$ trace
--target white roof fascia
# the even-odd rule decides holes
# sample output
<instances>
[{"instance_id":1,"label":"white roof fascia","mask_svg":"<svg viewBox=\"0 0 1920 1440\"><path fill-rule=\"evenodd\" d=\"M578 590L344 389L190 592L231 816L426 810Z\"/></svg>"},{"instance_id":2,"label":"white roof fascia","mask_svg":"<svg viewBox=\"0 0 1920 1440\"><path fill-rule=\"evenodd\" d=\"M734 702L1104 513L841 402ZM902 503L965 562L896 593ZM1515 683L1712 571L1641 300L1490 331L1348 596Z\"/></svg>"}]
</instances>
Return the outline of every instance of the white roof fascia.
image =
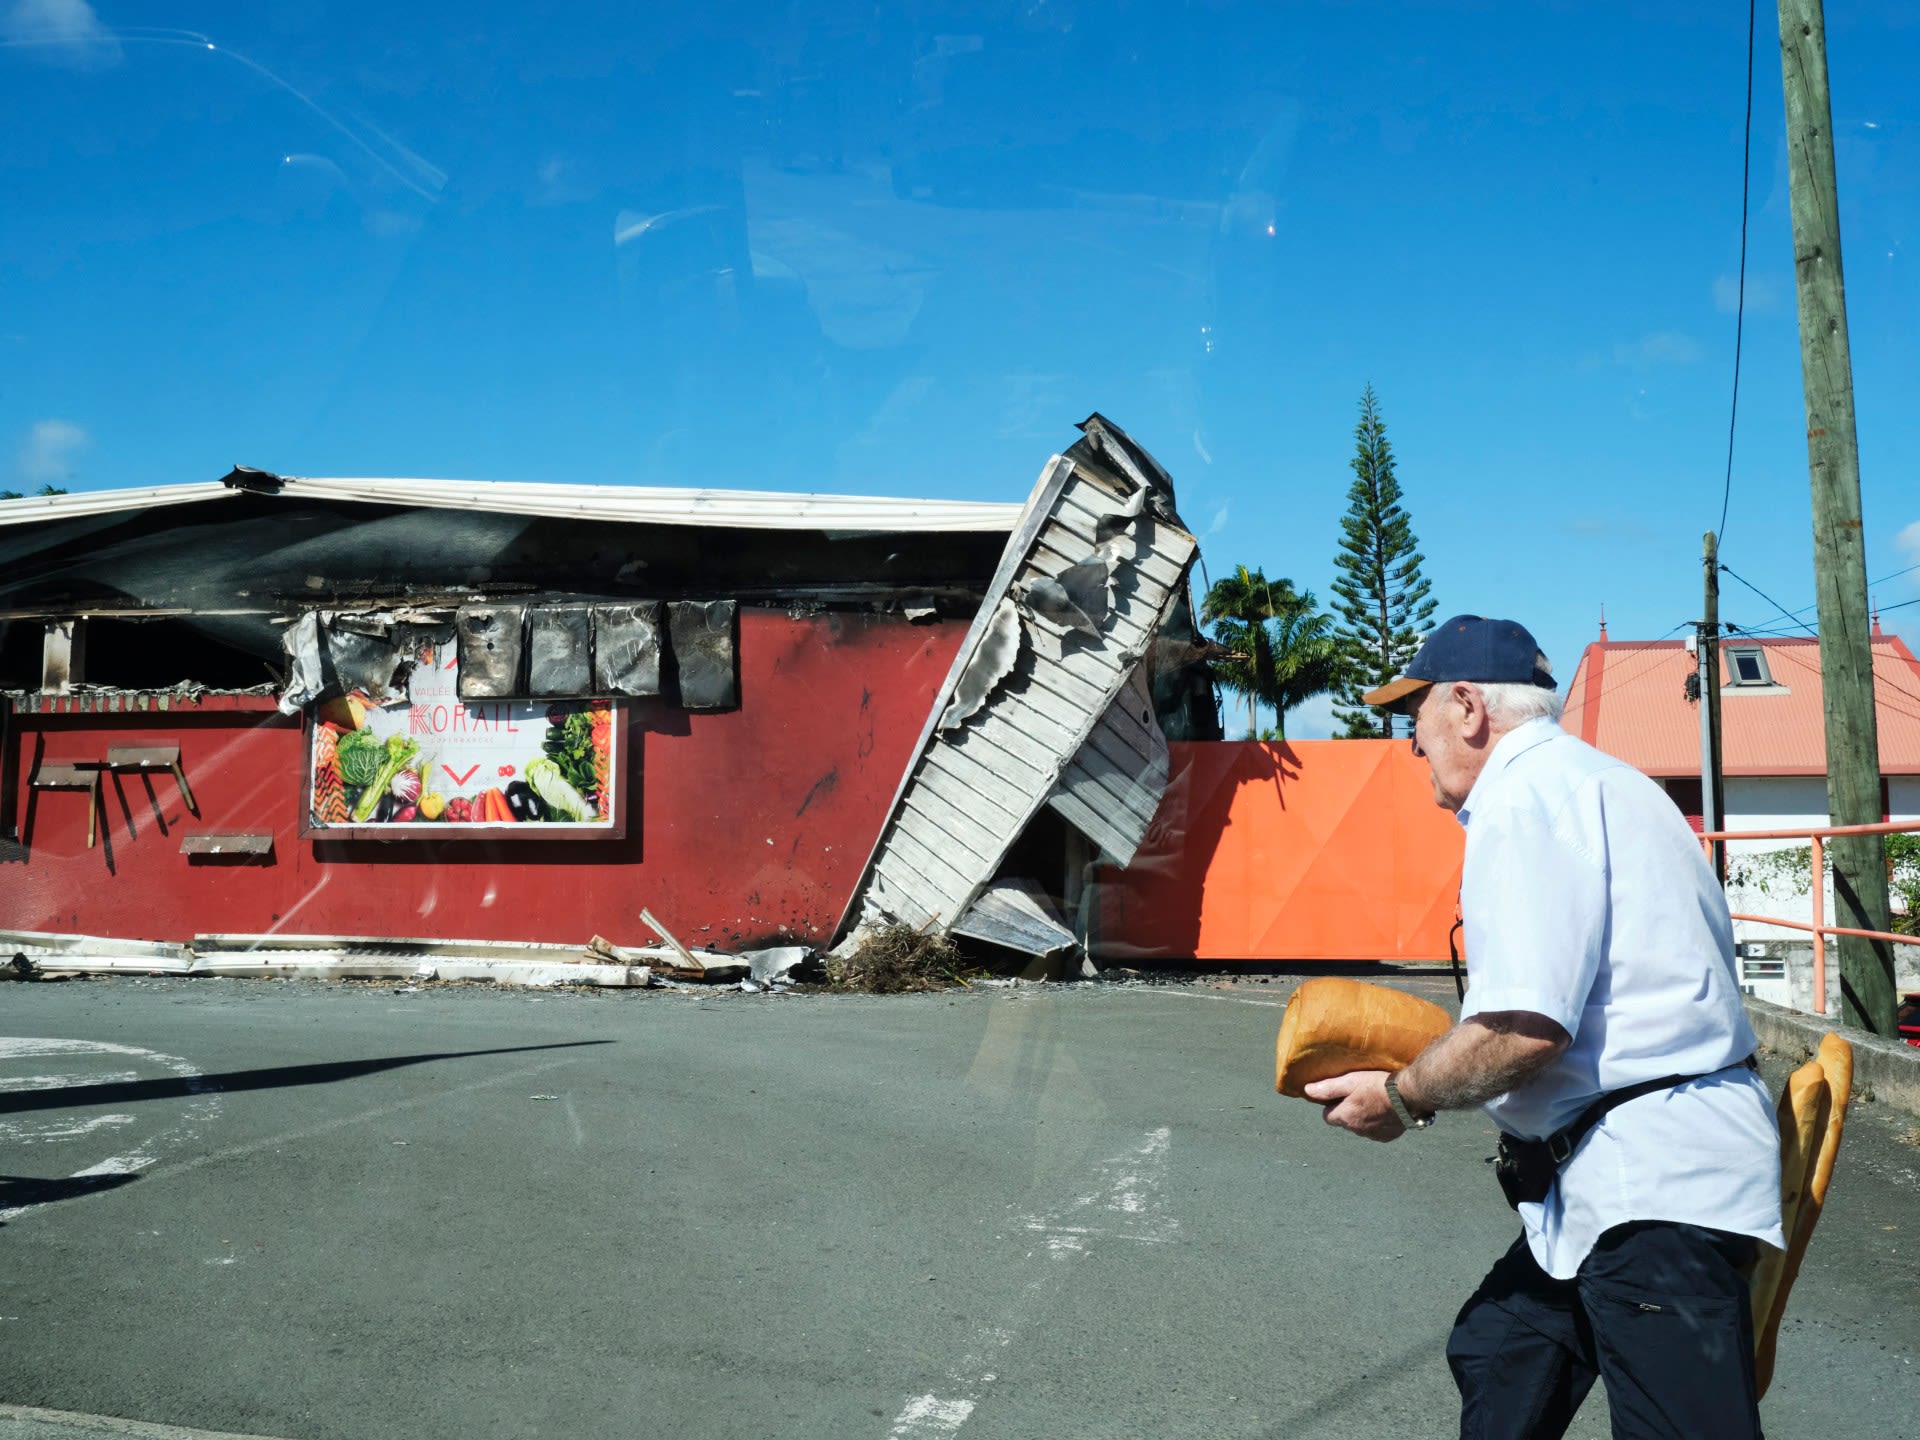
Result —
<instances>
[{"instance_id":1,"label":"white roof fascia","mask_svg":"<svg viewBox=\"0 0 1920 1440\"><path fill-rule=\"evenodd\" d=\"M1024 506L1009 503L710 489L388 478L286 478L279 493L340 502L451 509L631 523L863 533L1007 533L1018 523ZM97 491L0 501L0 526L84 517L229 498L247 492L216 481Z\"/></svg>"},{"instance_id":2,"label":"white roof fascia","mask_svg":"<svg viewBox=\"0 0 1920 1440\"><path fill-rule=\"evenodd\" d=\"M283 492L320 499L571 518L588 517L614 522L770 529L812 529L842 532L1011 532L1025 508L1019 504L738 490L391 478L288 478Z\"/></svg>"},{"instance_id":3,"label":"white roof fascia","mask_svg":"<svg viewBox=\"0 0 1920 1440\"><path fill-rule=\"evenodd\" d=\"M54 519L82 518L105 514L224 499L240 493L219 482L200 482L152 487L91 491L51 496L30 496L22 499L0 500L0 526L34 523Z\"/></svg>"}]
</instances>

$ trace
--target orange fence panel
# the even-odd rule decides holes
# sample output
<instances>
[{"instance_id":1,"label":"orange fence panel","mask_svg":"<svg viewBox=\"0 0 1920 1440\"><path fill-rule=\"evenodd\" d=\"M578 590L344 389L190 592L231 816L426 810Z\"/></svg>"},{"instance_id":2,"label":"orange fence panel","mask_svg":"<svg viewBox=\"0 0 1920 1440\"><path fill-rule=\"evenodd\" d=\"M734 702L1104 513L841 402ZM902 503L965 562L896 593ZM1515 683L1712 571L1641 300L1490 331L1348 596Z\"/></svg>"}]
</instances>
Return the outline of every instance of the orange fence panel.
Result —
<instances>
[{"instance_id":1,"label":"orange fence panel","mask_svg":"<svg viewBox=\"0 0 1920 1440\"><path fill-rule=\"evenodd\" d=\"M1444 960L1458 896L1465 834L1453 816L1435 805L1426 766L1403 740L1402 741L1186 742L1171 744L1171 776L1164 801L1145 842L1129 867L1100 869L1093 951L1101 960Z\"/></svg>"}]
</instances>

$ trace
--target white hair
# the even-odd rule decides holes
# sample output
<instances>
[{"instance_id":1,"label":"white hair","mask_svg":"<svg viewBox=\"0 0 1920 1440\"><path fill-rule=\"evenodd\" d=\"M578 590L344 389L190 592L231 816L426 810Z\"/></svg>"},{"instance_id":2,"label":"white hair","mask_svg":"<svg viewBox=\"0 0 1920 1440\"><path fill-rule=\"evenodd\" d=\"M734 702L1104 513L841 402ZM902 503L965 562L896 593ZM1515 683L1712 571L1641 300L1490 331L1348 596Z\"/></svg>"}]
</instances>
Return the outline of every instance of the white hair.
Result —
<instances>
[{"instance_id":1,"label":"white hair","mask_svg":"<svg viewBox=\"0 0 1920 1440\"><path fill-rule=\"evenodd\" d=\"M1529 683L1477 683L1490 718L1504 728L1512 728L1536 718L1559 720L1564 702L1559 692ZM1536 667L1551 676L1551 665L1544 653L1536 653Z\"/></svg>"}]
</instances>

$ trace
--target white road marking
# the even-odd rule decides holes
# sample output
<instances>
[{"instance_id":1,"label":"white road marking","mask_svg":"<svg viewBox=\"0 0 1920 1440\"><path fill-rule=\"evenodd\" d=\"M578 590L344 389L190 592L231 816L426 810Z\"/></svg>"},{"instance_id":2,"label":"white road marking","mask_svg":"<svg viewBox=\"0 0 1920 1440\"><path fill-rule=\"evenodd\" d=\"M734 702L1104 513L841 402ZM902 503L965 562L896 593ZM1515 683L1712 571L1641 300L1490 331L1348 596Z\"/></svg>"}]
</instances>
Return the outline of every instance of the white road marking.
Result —
<instances>
[{"instance_id":1,"label":"white road marking","mask_svg":"<svg viewBox=\"0 0 1920 1440\"><path fill-rule=\"evenodd\" d=\"M141 1149L110 1157L74 1172L69 1178L82 1179L141 1173L147 1178L188 1173L210 1163L244 1157L347 1127L405 1112L448 1096L524 1081L585 1057L568 1056L420 1097L382 1106L314 1126L172 1163L161 1163L157 1141L195 1138L200 1122L216 1118L220 1107L218 1086L206 1080L206 1089L189 1104L176 1124L141 1143ZM138 1047L77 1039L0 1036L0 1061L29 1057L83 1057L106 1054L136 1057L190 1081L203 1080L203 1072L185 1060ZM36 1082L9 1088L55 1088L139 1080L139 1071L11 1078ZM12 1221L52 1202L44 1201L0 1209L0 1222ZM584 1139L584 1129L576 1132L576 1143ZM93 1197L81 1195L65 1197L74 1200Z\"/></svg>"},{"instance_id":2,"label":"white road marking","mask_svg":"<svg viewBox=\"0 0 1920 1440\"><path fill-rule=\"evenodd\" d=\"M44 1075L0 1077L0 1093L37 1091L86 1085L124 1083L138 1080L138 1071L117 1071L79 1075ZM0 1058L7 1058L6 1050L0 1048ZM7 1042L0 1040L1 1047Z\"/></svg>"},{"instance_id":3,"label":"white road marking","mask_svg":"<svg viewBox=\"0 0 1920 1440\"><path fill-rule=\"evenodd\" d=\"M1025 1217L1026 1229L1046 1236L1049 1248L1056 1250L1083 1250L1091 1237L1104 1236L1141 1243L1161 1244L1175 1239L1180 1222L1165 1212L1160 1202L1170 1144L1170 1128L1162 1127L1148 1133L1142 1143L1129 1152L1103 1162L1096 1188L1075 1198L1060 1214Z\"/></svg>"},{"instance_id":4,"label":"white road marking","mask_svg":"<svg viewBox=\"0 0 1920 1440\"><path fill-rule=\"evenodd\" d=\"M182 1160L154 1165L142 1178L152 1180L186 1174L210 1164L239 1159L353 1126L404 1113L452 1096L525 1081L529 1078L587 1058L582 1056L570 1056L428 1094L376 1107L300 1130L291 1131ZM0 1210L0 1220L9 1220L36 1207L25 1206L10 1210ZM85 1199L91 1197L77 1196L69 1199Z\"/></svg>"},{"instance_id":5,"label":"white road marking","mask_svg":"<svg viewBox=\"0 0 1920 1440\"><path fill-rule=\"evenodd\" d=\"M933 1440L954 1434L964 1425L997 1377L998 1358L1066 1281L1069 1266L1100 1240L1162 1245L1176 1239L1180 1222L1165 1209L1165 1183L1171 1144L1170 1127L1149 1131L1139 1143L1101 1163L1094 1186L1049 1214L1016 1217L1023 1230L1043 1238L1043 1246L1026 1252L1032 1273L1002 1324L980 1327L968 1352L949 1375L954 1383L946 1397L931 1393L912 1398L895 1418L886 1440Z\"/></svg>"},{"instance_id":6,"label":"white road marking","mask_svg":"<svg viewBox=\"0 0 1920 1440\"><path fill-rule=\"evenodd\" d=\"M1144 987L1120 986L1114 988L1120 993L1172 998L1185 998L1223 1001L1275 1008L1285 1008L1287 1001L1282 1001L1229 995L1205 991L1195 991L1154 986Z\"/></svg>"},{"instance_id":7,"label":"white road marking","mask_svg":"<svg viewBox=\"0 0 1920 1440\"><path fill-rule=\"evenodd\" d=\"M137 1440L284 1440L284 1438L171 1426L107 1416L52 1410L35 1407L0 1404L0 1420L106 1433L111 1435L133 1437Z\"/></svg>"},{"instance_id":8,"label":"white road marking","mask_svg":"<svg viewBox=\"0 0 1920 1440\"><path fill-rule=\"evenodd\" d=\"M161 1128L136 1138L127 1150L73 1170L64 1178L79 1179L139 1174L151 1168L165 1152L197 1138L202 1126L216 1118L222 1106L217 1089L197 1066L179 1057L128 1045L58 1037L0 1037L0 1063L30 1059L38 1066L53 1058L80 1063L60 1067L57 1073L6 1077L5 1093L56 1091L103 1085L136 1084L159 1073L187 1082L185 1103L160 1111L90 1117L53 1113L38 1121L11 1121L0 1127L0 1137L24 1143L51 1141L72 1144L117 1131L138 1130L141 1120L154 1119ZM0 1222L10 1221L52 1201L41 1201L0 1210ZM102 1057L112 1057L121 1064L112 1070L88 1070L85 1065ZM123 1068L126 1058L139 1062L133 1070Z\"/></svg>"},{"instance_id":9,"label":"white road marking","mask_svg":"<svg viewBox=\"0 0 1920 1440\"><path fill-rule=\"evenodd\" d=\"M0 1122L0 1140L19 1144L54 1143L83 1137L102 1129L116 1128L137 1123L136 1117L129 1114L109 1114L80 1120L64 1117L44 1122Z\"/></svg>"},{"instance_id":10,"label":"white road marking","mask_svg":"<svg viewBox=\"0 0 1920 1440\"><path fill-rule=\"evenodd\" d=\"M584 1128L576 1112L571 1091L564 1096L564 1107L571 1131L573 1142L576 1147L583 1145L585 1138Z\"/></svg>"},{"instance_id":11,"label":"white road marking","mask_svg":"<svg viewBox=\"0 0 1920 1440\"><path fill-rule=\"evenodd\" d=\"M918 1440L922 1437L934 1437L950 1435L958 1431L974 1410L976 1402L966 1399L947 1400L928 1394L909 1401L890 1430L888 1440Z\"/></svg>"},{"instance_id":12,"label":"white road marking","mask_svg":"<svg viewBox=\"0 0 1920 1440\"><path fill-rule=\"evenodd\" d=\"M58 1037L0 1037L0 1060L36 1056L78 1056L104 1054L122 1055L144 1059L173 1059L143 1048L111 1043ZM78 1083L94 1083L89 1077ZM182 1073L198 1074L197 1069Z\"/></svg>"}]
</instances>

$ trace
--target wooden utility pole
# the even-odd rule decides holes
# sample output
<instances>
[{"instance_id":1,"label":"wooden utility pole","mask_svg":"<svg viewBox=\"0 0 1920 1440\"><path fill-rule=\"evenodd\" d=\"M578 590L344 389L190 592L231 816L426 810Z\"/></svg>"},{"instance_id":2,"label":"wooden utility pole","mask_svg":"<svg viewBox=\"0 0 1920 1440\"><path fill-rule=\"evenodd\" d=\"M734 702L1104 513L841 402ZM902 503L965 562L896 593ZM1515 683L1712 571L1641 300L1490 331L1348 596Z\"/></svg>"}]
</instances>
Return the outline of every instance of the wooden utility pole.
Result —
<instances>
[{"instance_id":1,"label":"wooden utility pole","mask_svg":"<svg viewBox=\"0 0 1920 1440\"><path fill-rule=\"evenodd\" d=\"M1724 755L1721 716L1721 670L1718 652L1718 581L1717 536L1707 531L1703 538L1704 600L1703 620L1698 641L1701 662L1703 742L1702 754L1703 815L1712 817L1707 829L1728 829L1724 788ZM1726 876L1726 842L1712 842L1712 863L1716 878L1724 888Z\"/></svg>"},{"instance_id":2,"label":"wooden utility pole","mask_svg":"<svg viewBox=\"0 0 1920 1440\"><path fill-rule=\"evenodd\" d=\"M1877 823L1881 818L1881 794L1853 395L1844 293L1822 0L1778 0L1789 159L1790 197L1811 483L1815 573L1824 700L1829 812L1835 825ZM1891 927L1884 845L1880 836L1834 837L1826 852L1832 857L1837 925L1885 932ZM1891 943L1840 937L1842 1019L1884 1035L1894 1033L1895 1007Z\"/></svg>"}]
</instances>

